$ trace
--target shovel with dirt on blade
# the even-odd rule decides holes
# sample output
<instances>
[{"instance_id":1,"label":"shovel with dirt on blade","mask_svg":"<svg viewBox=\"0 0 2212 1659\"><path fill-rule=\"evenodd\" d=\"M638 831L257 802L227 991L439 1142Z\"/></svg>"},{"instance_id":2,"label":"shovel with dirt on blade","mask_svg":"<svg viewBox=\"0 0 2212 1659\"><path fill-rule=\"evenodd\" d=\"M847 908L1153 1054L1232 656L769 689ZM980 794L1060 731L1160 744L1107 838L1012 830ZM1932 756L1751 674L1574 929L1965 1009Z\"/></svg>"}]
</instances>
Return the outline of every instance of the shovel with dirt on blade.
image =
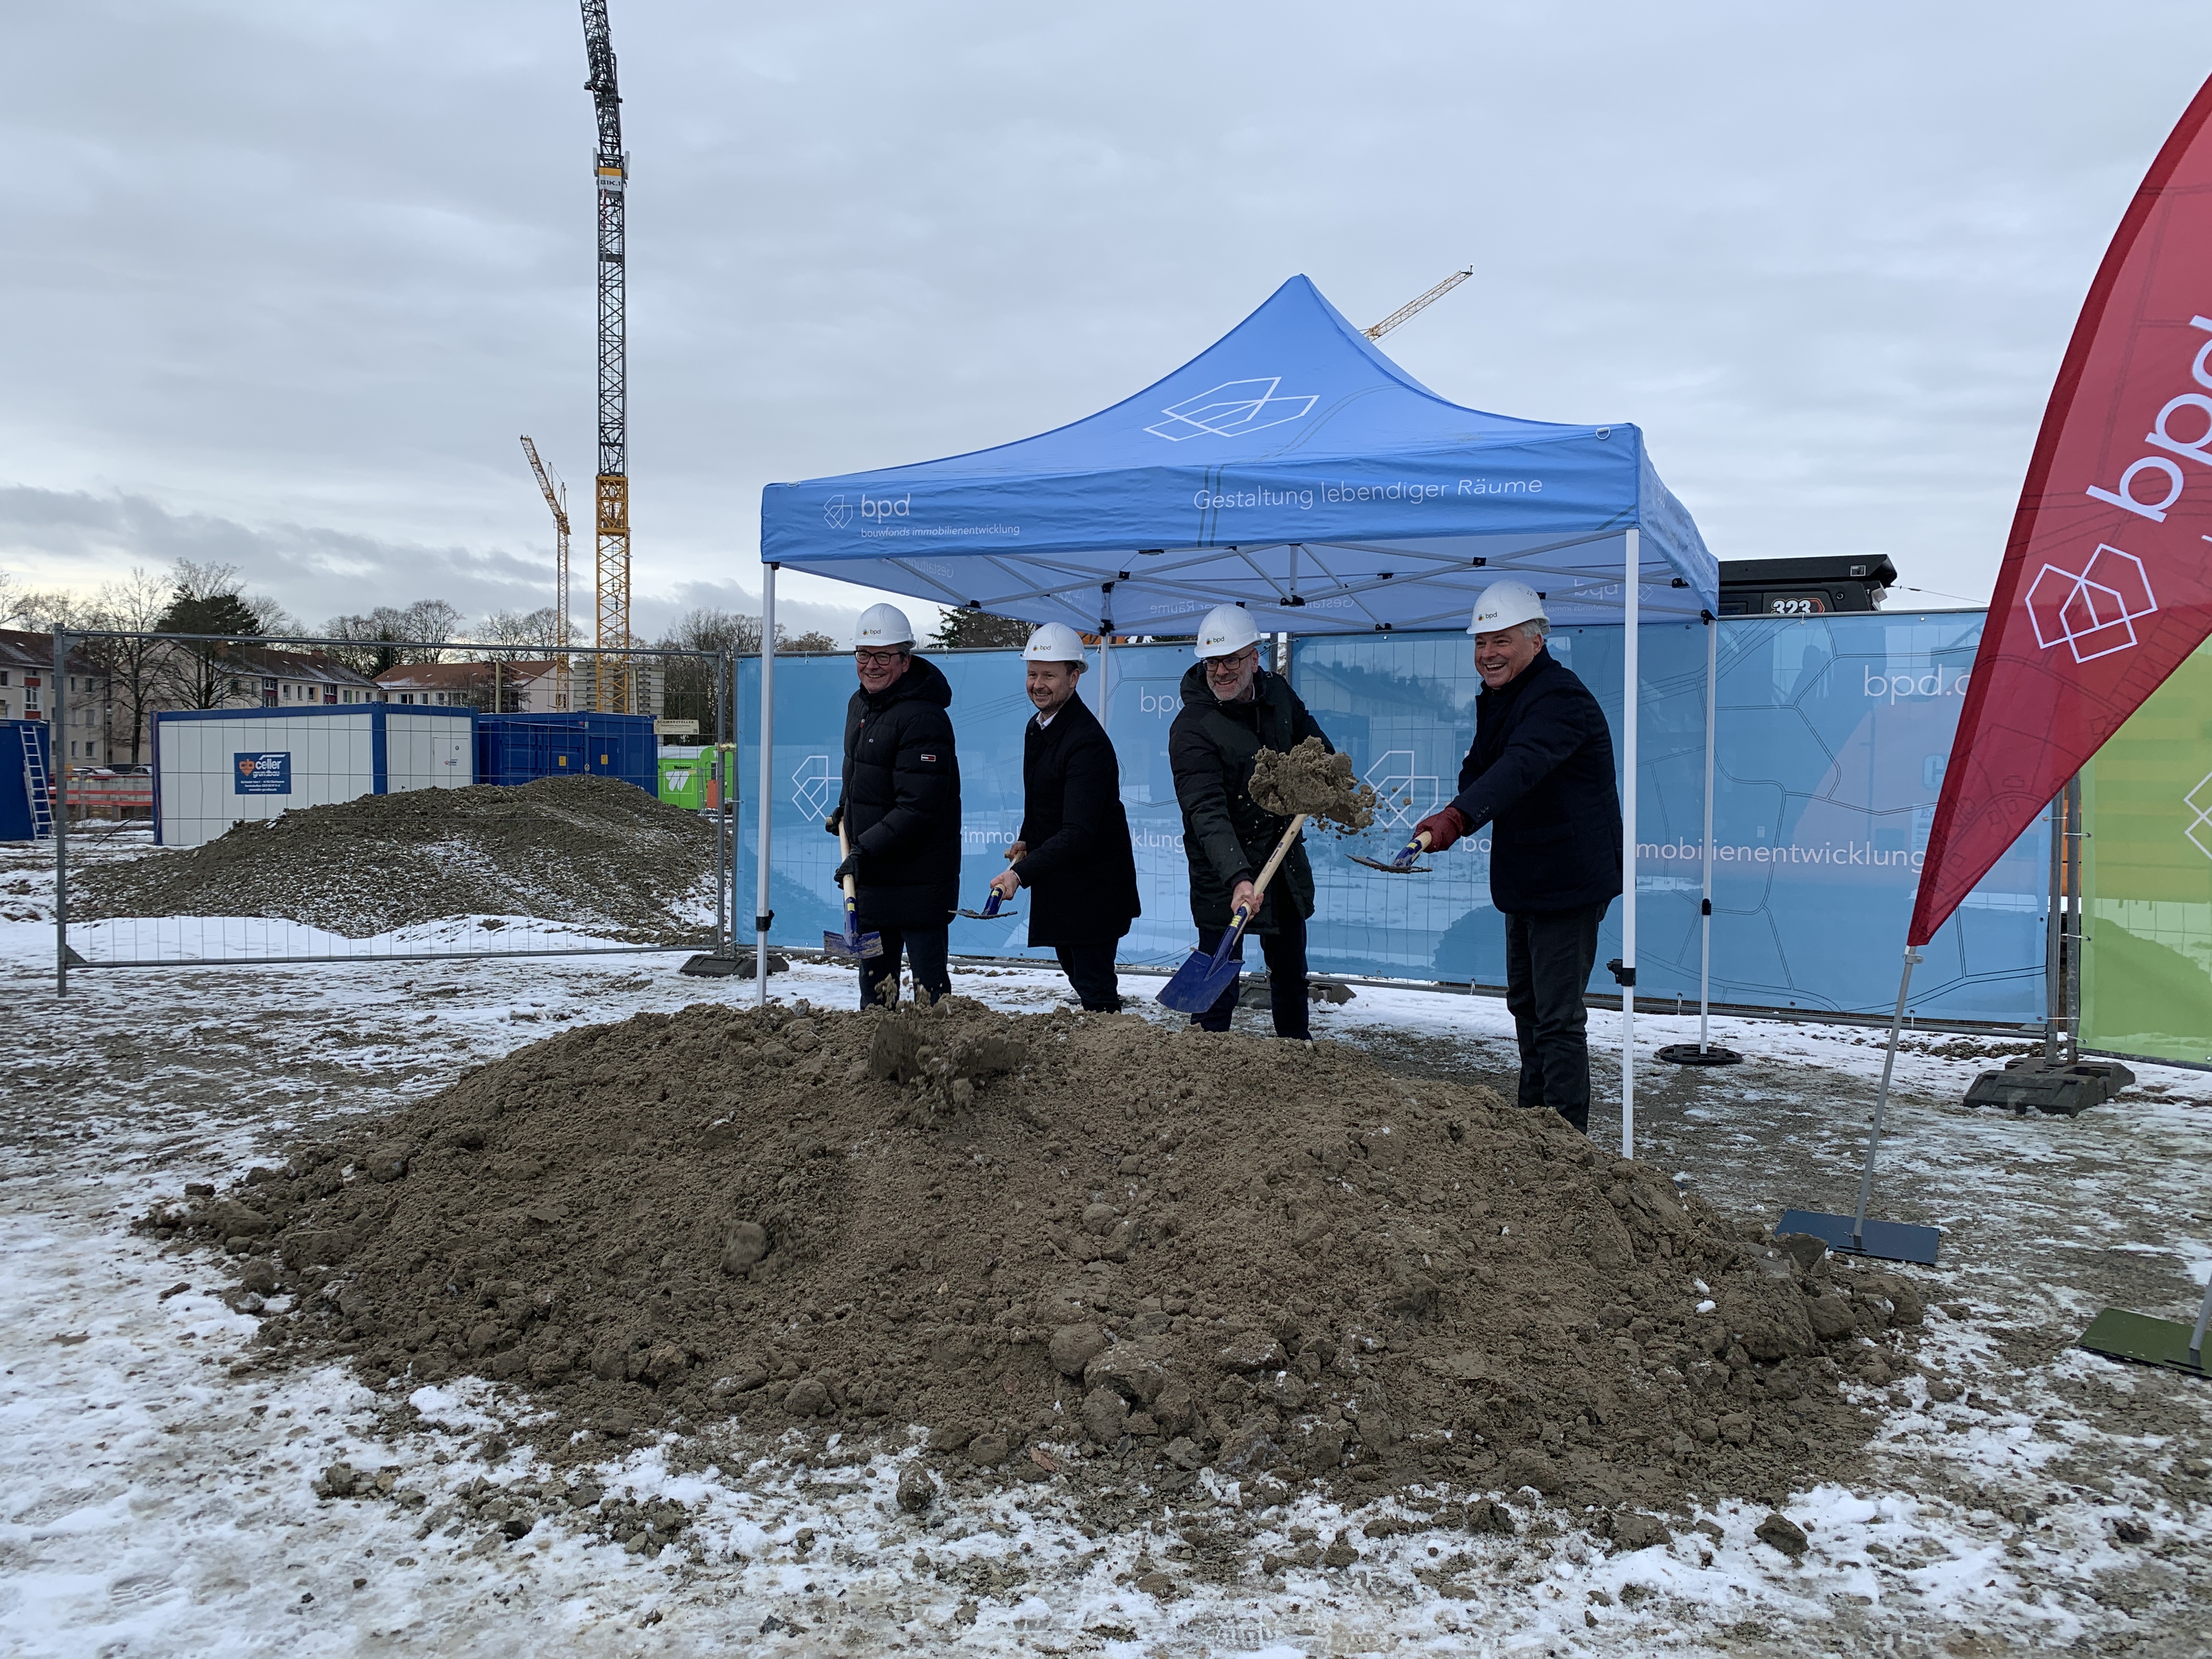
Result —
<instances>
[{"instance_id":1,"label":"shovel with dirt on blade","mask_svg":"<svg viewBox=\"0 0 2212 1659\"><path fill-rule=\"evenodd\" d=\"M991 890L981 911L963 907L957 913L962 917L981 921L1010 921L1018 915L1018 912L1000 908L1006 902L1004 896L995 890Z\"/></svg>"},{"instance_id":2,"label":"shovel with dirt on blade","mask_svg":"<svg viewBox=\"0 0 2212 1659\"><path fill-rule=\"evenodd\" d=\"M1267 889L1302 830L1308 814L1294 816L1254 885L1249 902L1232 913L1231 924L1213 952L1196 948L1158 994L1158 1002L1174 1012L1195 1014L1210 1008L1238 978L1243 964L1239 950L1243 934L1265 898Z\"/></svg>"},{"instance_id":3,"label":"shovel with dirt on blade","mask_svg":"<svg viewBox=\"0 0 2212 1659\"><path fill-rule=\"evenodd\" d=\"M834 960L852 963L883 956L883 944L878 932L861 933L858 923L856 880L848 867L842 880L843 900L843 932L824 930L823 937L824 952ZM852 854L841 808L836 824L841 854L841 868L851 866Z\"/></svg>"},{"instance_id":4,"label":"shovel with dirt on blade","mask_svg":"<svg viewBox=\"0 0 2212 1659\"><path fill-rule=\"evenodd\" d=\"M1419 858L1430 849L1431 839L1429 831L1422 830L1408 842L1392 860L1387 862L1358 854L1346 854L1351 861L1387 874L1429 873L1432 867L1418 863Z\"/></svg>"}]
</instances>

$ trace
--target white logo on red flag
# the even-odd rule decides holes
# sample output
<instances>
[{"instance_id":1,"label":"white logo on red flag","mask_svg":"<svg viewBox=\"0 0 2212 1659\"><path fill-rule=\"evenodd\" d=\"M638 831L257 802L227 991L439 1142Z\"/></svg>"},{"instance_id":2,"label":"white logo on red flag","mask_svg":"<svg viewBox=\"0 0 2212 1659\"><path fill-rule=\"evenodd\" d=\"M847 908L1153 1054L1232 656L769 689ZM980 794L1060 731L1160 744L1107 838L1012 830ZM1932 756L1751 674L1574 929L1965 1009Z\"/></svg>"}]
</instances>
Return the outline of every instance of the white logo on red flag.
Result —
<instances>
[{"instance_id":1,"label":"white logo on red flag","mask_svg":"<svg viewBox=\"0 0 2212 1659\"><path fill-rule=\"evenodd\" d=\"M2039 646L2046 650L2066 644L2078 665L2131 647L2138 642L2133 623L2154 613L2158 607L2142 562L2130 553L2101 544L2079 574L2045 563L2025 599Z\"/></svg>"}]
</instances>

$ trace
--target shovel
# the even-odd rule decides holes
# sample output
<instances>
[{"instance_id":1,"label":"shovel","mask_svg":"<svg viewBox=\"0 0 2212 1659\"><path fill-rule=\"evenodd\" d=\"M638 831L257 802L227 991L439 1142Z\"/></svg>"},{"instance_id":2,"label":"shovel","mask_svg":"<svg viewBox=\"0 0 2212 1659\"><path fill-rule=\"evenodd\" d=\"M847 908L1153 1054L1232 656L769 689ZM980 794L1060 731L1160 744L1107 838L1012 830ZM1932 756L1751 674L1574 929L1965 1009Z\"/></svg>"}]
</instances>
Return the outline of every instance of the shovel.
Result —
<instances>
[{"instance_id":1,"label":"shovel","mask_svg":"<svg viewBox=\"0 0 2212 1659\"><path fill-rule=\"evenodd\" d=\"M856 963L863 958L880 957L884 951L879 933L860 933L858 922L855 878L848 873L843 879L843 932L824 931L823 937L824 952L835 960ZM839 819L838 836L842 861L849 860L850 848L842 814Z\"/></svg>"},{"instance_id":2,"label":"shovel","mask_svg":"<svg viewBox=\"0 0 2212 1659\"><path fill-rule=\"evenodd\" d=\"M1243 968L1239 948L1244 931L1264 899L1267 888L1309 816L1302 813L1294 817L1257 879L1249 904L1234 912L1231 926L1212 953L1196 948L1158 994L1158 1003L1173 1011L1194 1015L1210 1008L1237 980Z\"/></svg>"},{"instance_id":3,"label":"shovel","mask_svg":"<svg viewBox=\"0 0 2212 1659\"><path fill-rule=\"evenodd\" d=\"M1417 859L1430 848L1429 832L1422 831L1411 840L1389 863L1356 854L1347 855L1353 862L1385 873L1426 873L1433 867L1418 864Z\"/></svg>"},{"instance_id":4,"label":"shovel","mask_svg":"<svg viewBox=\"0 0 2212 1659\"><path fill-rule=\"evenodd\" d=\"M1000 907L1005 901L997 891L992 890L981 911L963 908L957 913L965 918L981 921L1013 919L1018 913L1012 911L1002 911Z\"/></svg>"}]
</instances>

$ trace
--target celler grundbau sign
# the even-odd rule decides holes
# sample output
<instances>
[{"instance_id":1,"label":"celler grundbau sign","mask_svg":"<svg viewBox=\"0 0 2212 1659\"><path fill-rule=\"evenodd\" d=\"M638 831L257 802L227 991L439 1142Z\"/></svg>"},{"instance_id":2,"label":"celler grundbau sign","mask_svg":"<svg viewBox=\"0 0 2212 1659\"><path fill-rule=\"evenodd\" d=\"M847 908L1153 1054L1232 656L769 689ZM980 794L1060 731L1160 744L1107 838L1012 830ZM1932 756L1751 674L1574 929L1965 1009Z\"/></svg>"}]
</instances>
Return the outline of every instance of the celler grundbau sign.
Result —
<instances>
[{"instance_id":1,"label":"celler grundbau sign","mask_svg":"<svg viewBox=\"0 0 2212 1659\"><path fill-rule=\"evenodd\" d=\"M291 793L291 757L289 751L234 753L233 778L234 795L288 794Z\"/></svg>"}]
</instances>

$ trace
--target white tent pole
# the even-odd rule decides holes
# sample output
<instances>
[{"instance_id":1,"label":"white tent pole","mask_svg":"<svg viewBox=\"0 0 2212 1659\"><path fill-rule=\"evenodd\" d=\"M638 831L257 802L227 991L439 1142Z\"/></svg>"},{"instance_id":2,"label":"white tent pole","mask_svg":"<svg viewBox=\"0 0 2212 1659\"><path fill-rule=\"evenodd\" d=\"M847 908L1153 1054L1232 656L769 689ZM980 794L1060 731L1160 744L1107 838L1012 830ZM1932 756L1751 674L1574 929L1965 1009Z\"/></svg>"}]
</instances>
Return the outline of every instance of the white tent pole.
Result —
<instances>
[{"instance_id":1,"label":"white tent pole","mask_svg":"<svg viewBox=\"0 0 2212 1659\"><path fill-rule=\"evenodd\" d=\"M1632 527L1626 532L1624 628L1623 807L1622 881L1625 898L1622 933L1621 1117L1621 1156L1627 1159L1634 1157L1634 1004L1636 969L1638 735L1640 695L1638 655L1640 567L1639 531Z\"/></svg>"},{"instance_id":2,"label":"white tent pole","mask_svg":"<svg viewBox=\"0 0 2212 1659\"><path fill-rule=\"evenodd\" d=\"M757 1006L764 1008L768 999L769 933L772 918L770 908L770 867L774 724L773 684L775 638L775 601L778 564L768 562L764 566L760 687L760 729L758 834L756 919L756 977Z\"/></svg>"},{"instance_id":3,"label":"white tent pole","mask_svg":"<svg viewBox=\"0 0 2212 1659\"><path fill-rule=\"evenodd\" d=\"M1708 615L1705 623L1707 632L1704 775L1704 841L1702 866L1699 1054L1708 1049L1709 1000L1714 846L1714 802L1716 755L1717 664L1717 619Z\"/></svg>"}]
</instances>

